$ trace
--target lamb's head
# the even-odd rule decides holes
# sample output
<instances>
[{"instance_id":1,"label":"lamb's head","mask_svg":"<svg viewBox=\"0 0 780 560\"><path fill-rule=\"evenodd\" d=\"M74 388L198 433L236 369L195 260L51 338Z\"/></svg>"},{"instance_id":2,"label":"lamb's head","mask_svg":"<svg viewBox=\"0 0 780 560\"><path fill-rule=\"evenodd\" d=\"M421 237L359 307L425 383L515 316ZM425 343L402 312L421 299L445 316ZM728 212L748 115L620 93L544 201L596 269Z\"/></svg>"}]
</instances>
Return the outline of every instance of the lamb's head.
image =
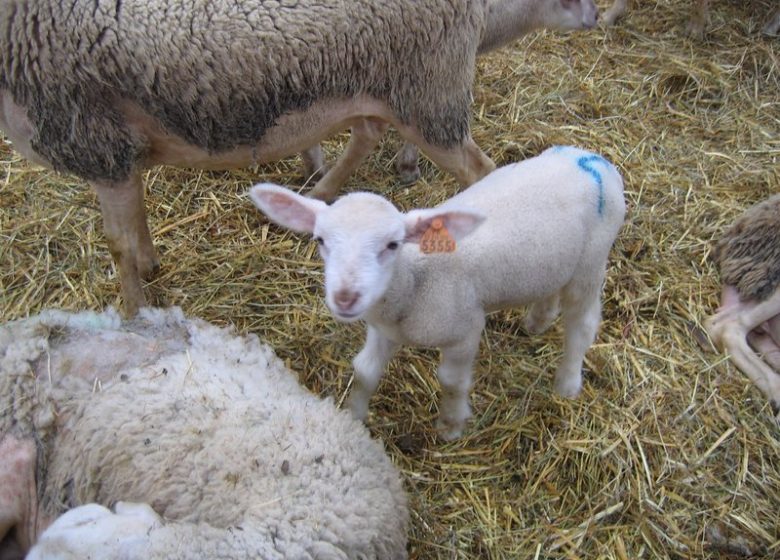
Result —
<instances>
[{"instance_id":1,"label":"lamb's head","mask_svg":"<svg viewBox=\"0 0 780 560\"><path fill-rule=\"evenodd\" d=\"M358 321L383 297L390 284L402 245L406 243L418 243L435 220L439 220L456 241L474 230L485 218L470 210L420 209L403 213L381 196L362 192L346 195L331 205L304 197L282 187L270 184L260 184L251 189L250 196L257 207L276 223L295 231L313 234L325 264L325 291L326 303L337 319L346 322Z\"/></svg>"}]
</instances>

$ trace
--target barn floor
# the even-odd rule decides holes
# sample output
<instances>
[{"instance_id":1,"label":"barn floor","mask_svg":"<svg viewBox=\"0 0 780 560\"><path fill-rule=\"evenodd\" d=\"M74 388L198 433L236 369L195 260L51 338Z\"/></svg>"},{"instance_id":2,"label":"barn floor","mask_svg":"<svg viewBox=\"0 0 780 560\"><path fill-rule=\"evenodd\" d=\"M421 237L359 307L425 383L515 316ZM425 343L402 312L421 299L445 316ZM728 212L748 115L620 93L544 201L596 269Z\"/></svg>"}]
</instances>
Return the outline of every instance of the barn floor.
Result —
<instances>
[{"instance_id":1,"label":"barn floor","mask_svg":"<svg viewBox=\"0 0 780 560\"><path fill-rule=\"evenodd\" d=\"M718 303L718 275L708 258L713 241L744 208L780 190L780 39L760 37L760 29L774 2L713 1L710 26L703 41L681 36L690 3L679 0L642 2L613 28L566 34L537 33L480 60L475 91L473 132L478 144L499 164L529 157L554 144L574 144L603 153L624 172L629 207L626 224L613 250L604 295L604 321L596 344L587 355L584 394L569 402L552 394L552 373L560 353L560 327L531 338L521 328L522 310L491 314L484 335L472 397L475 416L466 435L454 444L438 441L433 427L437 413L436 352L406 349L394 360L371 405L370 430L383 441L405 479L414 513L409 548L411 559L780 558L780 431L763 396L720 354L712 350L700 325ZM251 183L262 180L300 187L299 161L294 158L272 166L227 173L161 168L149 172L147 205L153 234L163 262L162 272L146 289L154 304L181 306L188 314L255 333L271 345L313 392L342 401L350 386L351 358L359 351L363 328L335 323L321 299L322 268L311 241L270 226L244 196ZM83 182L31 166L5 144L0 145L0 310L3 322L48 308L95 309L118 304L118 279L104 240L96 198ZM422 180L410 187L398 187L392 159L400 140L391 135L348 184L348 190L365 189L384 193L404 209L435 204L459 190L452 178L425 162ZM339 153L346 135L326 144L330 161Z\"/></svg>"}]
</instances>

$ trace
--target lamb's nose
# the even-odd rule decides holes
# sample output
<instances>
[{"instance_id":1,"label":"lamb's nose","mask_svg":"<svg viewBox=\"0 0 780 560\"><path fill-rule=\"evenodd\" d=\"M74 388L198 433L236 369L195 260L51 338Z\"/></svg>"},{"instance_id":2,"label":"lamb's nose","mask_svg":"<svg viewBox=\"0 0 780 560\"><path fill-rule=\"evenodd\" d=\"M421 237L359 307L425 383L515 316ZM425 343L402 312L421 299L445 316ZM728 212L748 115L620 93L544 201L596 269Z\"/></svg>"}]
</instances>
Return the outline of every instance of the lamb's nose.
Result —
<instances>
[{"instance_id":1,"label":"lamb's nose","mask_svg":"<svg viewBox=\"0 0 780 560\"><path fill-rule=\"evenodd\" d=\"M346 289L342 289L334 294L334 302L342 311L349 311L359 299L361 293Z\"/></svg>"}]
</instances>

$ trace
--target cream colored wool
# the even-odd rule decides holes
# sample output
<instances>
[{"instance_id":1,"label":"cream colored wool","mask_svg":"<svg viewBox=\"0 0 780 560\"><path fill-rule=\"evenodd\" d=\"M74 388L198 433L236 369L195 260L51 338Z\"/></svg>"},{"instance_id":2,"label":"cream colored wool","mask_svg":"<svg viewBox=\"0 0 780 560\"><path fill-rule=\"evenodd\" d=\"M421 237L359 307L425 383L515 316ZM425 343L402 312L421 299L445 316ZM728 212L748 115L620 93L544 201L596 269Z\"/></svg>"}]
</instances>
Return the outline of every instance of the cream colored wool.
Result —
<instances>
[{"instance_id":1,"label":"cream colored wool","mask_svg":"<svg viewBox=\"0 0 780 560\"><path fill-rule=\"evenodd\" d=\"M47 313L0 329L3 388L10 379L37 374L36 407L56 409L56 423L50 414L37 415L44 420L20 423L4 416L2 428L19 436L37 436L30 429L46 428L52 435L38 455L46 467L37 480L43 508L50 515L93 502L109 506L120 500L149 504L163 520L128 549L121 548L122 539L110 541L101 550L102 557L157 558L405 558L408 515L401 480L378 442L372 440L363 426L335 408L331 400L320 400L302 388L269 348L252 335L242 337L199 320L185 318L178 308L167 310L144 309L134 321L121 323L116 313L86 314ZM63 558L82 557L81 540L57 538L47 544ZM70 545L73 555L63 555Z\"/></svg>"}]
</instances>

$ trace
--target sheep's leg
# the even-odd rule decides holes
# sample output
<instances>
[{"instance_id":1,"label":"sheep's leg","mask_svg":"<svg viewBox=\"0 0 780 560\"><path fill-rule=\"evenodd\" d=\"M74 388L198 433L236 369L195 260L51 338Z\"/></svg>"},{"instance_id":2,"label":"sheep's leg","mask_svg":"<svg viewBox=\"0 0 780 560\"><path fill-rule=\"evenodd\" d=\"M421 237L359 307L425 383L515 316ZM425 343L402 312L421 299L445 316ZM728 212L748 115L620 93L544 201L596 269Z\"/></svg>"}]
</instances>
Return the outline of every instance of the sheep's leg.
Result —
<instances>
[{"instance_id":1,"label":"sheep's leg","mask_svg":"<svg viewBox=\"0 0 780 560\"><path fill-rule=\"evenodd\" d=\"M771 329L780 314L780 288L772 296L761 302L745 302L733 303L735 289L727 285L723 292L723 308L705 322L705 327L716 346L729 352L731 360L737 368L750 378L753 383L763 392L770 401L776 414L780 408L780 376L749 347L747 337L750 332L768 322Z\"/></svg>"},{"instance_id":2,"label":"sheep's leg","mask_svg":"<svg viewBox=\"0 0 780 560\"><path fill-rule=\"evenodd\" d=\"M125 311L128 316L133 316L145 303L140 277L146 277L159 269L159 261L155 252L146 219L143 201L143 185L140 174L136 173L127 181L120 183L93 183L101 208L105 231L110 251L118 267Z\"/></svg>"},{"instance_id":3,"label":"sheep's leg","mask_svg":"<svg viewBox=\"0 0 780 560\"><path fill-rule=\"evenodd\" d=\"M550 297L534 303L530 306L523 320L523 326L530 334L540 334L544 332L549 328L560 313L560 307L559 294L557 293Z\"/></svg>"},{"instance_id":4,"label":"sheep's leg","mask_svg":"<svg viewBox=\"0 0 780 560\"><path fill-rule=\"evenodd\" d=\"M763 28L762 31L763 34L769 36L777 36L780 31L780 8L777 8L774 13L769 19Z\"/></svg>"},{"instance_id":5,"label":"sheep's leg","mask_svg":"<svg viewBox=\"0 0 780 560\"><path fill-rule=\"evenodd\" d=\"M469 395L473 381L473 363L478 352L482 326L477 331L465 339L459 344L442 349L442 360L438 370L437 375L442 388L442 393L439 418L436 425L438 433L442 439L449 441L459 438L462 434L467 420L472 416L469 401Z\"/></svg>"},{"instance_id":6,"label":"sheep's leg","mask_svg":"<svg viewBox=\"0 0 780 560\"><path fill-rule=\"evenodd\" d=\"M303 173L306 179L308 180L312 178L320 179L325 176L327 169L324 162L324 157L321 145L318 144L300 153L303 164Z\"/></svg>"},{"instance_id":7,"label":"sheep's leg","mask_svg":"<svg viewBox=\"0 0 780 560\"><path fill-rule=\"evenodd\" d=\"M695 0L695 4L686 28L686 34L694 38L701 38L703 35L707 24L709 11L708 6L709 0Z\"/></svg>"},{"instance_id":8,"label":"sheep's leg","mask_svg":"<svg viewBox=\"0 0 780 560\"><path fill-rule=\"evenodd\" d=\"M351 136L346 148L335 164L315 186L309 193L311 197L329 201L336 197L340 188L377 146L389 126L387 122L376 119L364 118L357 122L351 129Z\"/></svg>"},{"instance_id":9,"label":"sheep's leg","mask_svg":"<svg viewBox=\"0 0 780 560\"><path fill-rule=\"evenodd\" d=\"M612 6L606 11L601 19L604 24L608 26L613 25L617 19L624 15L627 10L628 4L628 0L615 0Z\"/></svg>"},{"instance_id":10,"label":"sheep's leg","mask_svg":"<svg viewBox=\"0 0 780 560\"><path fill-rule=\"evenodd\" d=\"M776 343L772 337L763 331L754 330L749 333L747 337L749 345L753 349L759 354L761 359L765 362L780 376L780 346Z\"/></svg>"},{"instance_id":11,"label":"sheep's leg","mask_svg":"<svg viewBox=\"0 0 780 560\"><path fill-rule=\"evenodd\" d=\"M35 478L35 469L37 453L33 439L18 439L10 435L5 435L0 441L0 542L11 530L15 530L16 544L25 552L35 539L39 528L37 494Z\"/></svg>"},{"instance_id":12,"label":"sheep's leg","mask_svg":"<svg viewBox=\"0 0 780 560\"><path fill-rule=\"evenodd\" d=\"M495 169L495 164L476 144L470 136L466 137L460 145L449 148L444 148L430 144L417 131L410 127L398 124L398 129L404 139L417 145L435 164L452 174L462 186L468 186L474 183Z\"/></svg>"},{"instance_id":13,"label":"sheep's leg","mask_svg":"<svg viewBox=\"0 0 780 560\"><path fill-rule=\"evenodd\" d=\"M554 388L557 393L564 397L573 398L579 395L582 387L582 366L586 352L595 340L601 317L601 303L597 291L595 294L581 299L575 296L564 294L562 313L564 325L564 335L563 356L555 374Z\"/></svg>"},{"instance_id":14,"label":"sheep's leg","mask_svg":"<svg viewBox=\"0 0 780 560\"><path fill-rule=\"evenodd\" d=\"M406 185L410 185L414 183L420 178L421 174L419 166L419 152L417 146L410 142L405 142L396 155L396 162L395 164L396 170L399 175L401 184Z\"/></svg>"},{"instance_id":15,"label":"sheep's leg","mask_svg":"<svg viewBox=\"0 0 780 560\"><path fill-rule=\"evenodd\" d=\"M376 390L387 365L400 346L387 338L377 329L369 325L367 329L366 341L363 348L353 361L354 372L354 382L348 402L348 406L354 418L361 421L367 418L369 400Z\"/></svg>"}]
</instances>

